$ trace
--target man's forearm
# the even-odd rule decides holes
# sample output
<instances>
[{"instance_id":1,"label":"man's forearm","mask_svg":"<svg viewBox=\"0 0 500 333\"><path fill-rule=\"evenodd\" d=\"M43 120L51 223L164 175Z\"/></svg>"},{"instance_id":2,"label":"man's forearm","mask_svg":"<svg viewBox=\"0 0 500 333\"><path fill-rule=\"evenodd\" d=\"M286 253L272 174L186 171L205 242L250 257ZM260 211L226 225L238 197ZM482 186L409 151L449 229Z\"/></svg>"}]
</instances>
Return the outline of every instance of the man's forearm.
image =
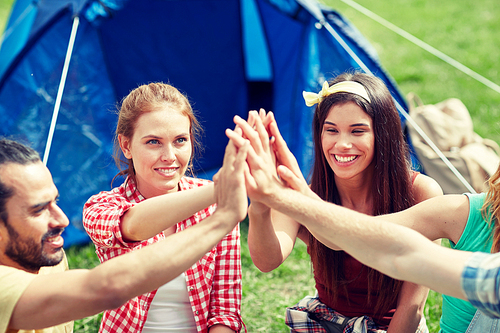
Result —
<instances>
[{"instance_id":1,"label":"man's forearm","mask_svg":"<svg viewBox=\"0 0 500 333\"><path fill-rule=\"evenodd\" d=\"M202 222L179 233L170 236L166 239L138 250L112 259L90 270L73 270L63 273L37 277L28 287L18 302L11 319L11 328L24 329L34 329L53 326L64 322L89 316L107 309L119 307L128 300L134 297L156 289L181 274L206 253L223 237L234 228L235 224L226 222L235 220L233 214L225 214L221 212L217 212Z\"/></svg>"},{"instance_id":2,"label":"man's forearm","mask_svg":"<svg viewBox=\"0 0 500 333\"><path fill-rule=\"evenodd\" d=\"M266 202L270 207L288 215L303 225L320 241L326 245L337 245L361 262L382 272L394 278L424 285L442 293L461 298L465 297L460 284L461 273L470 253L452 250L436 245L419 233L408 228L390 223L337 205L312 199L290 189L281 188L266 198Z\"/></svg>"},{"instance_id":3,"label":"man's forearm","mask_svg":"<svg viewBox=\"0 0 500 333\"><path fill-rule=\"evenodd\" d=\"M167 239L120 257L115 258L101 265L102 272L95 272L115 281L112 283L122 287L117 289L117 294L125 301L132 297L155 289L174 278L189 268L195 262L216 245L236 225L227 222L230 218L221 213L216 212L201 223L170 236ZM142 275L139 271L144 271ZM105 266L109 263L109 267Z\"/></svg>"}]
</instances>

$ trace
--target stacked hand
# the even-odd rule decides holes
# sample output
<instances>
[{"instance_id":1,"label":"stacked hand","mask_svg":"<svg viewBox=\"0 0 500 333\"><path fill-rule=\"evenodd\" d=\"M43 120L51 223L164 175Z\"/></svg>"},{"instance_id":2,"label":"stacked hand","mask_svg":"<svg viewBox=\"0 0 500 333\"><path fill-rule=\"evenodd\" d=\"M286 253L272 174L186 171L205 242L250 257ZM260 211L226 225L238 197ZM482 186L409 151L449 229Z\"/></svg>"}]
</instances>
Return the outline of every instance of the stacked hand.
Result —
<instances>
[{"instance_id":1,"label":"stacked hand","mask_svg":"<svg viewBox=\"0 0 500 333\"><path fill-rule=\"evenodd\" d=\"M247 121L238 116L233 117L237 126L235 131L230 130L226 130L226 134L236 147L240 148L244 147L245 143L249 142L247 158L247 167L245 171L246 187L248 195L252 201L252 209L260 210L269 209L265 205L268 197L271 195L276 195L279 190L288 187L301 192L305 194L314 196L302 174L298 164L294 156L290 151L280 133L272 112L266 113L261 109L259 113L251 110Z\"/></svg>"},{"instance_id":2,"label":"stacked hand","mask_svg":"<svg viewBox=\"0 0 500 333\"><path fill-rule=\"evenodd\" d=\"M243 142L237 148L231 140L226 147L223 164L222 168L215 174L213 178L215 185L215 195L218 206L217 211L234 215L232 217L227 220L237 222L241 221L246 217L248 205L245 183L245 170L248 170L246 160L249 148L249 143ZM241 130L236 129L235 134L241 136Z\"/></svg>"}]
</instances>

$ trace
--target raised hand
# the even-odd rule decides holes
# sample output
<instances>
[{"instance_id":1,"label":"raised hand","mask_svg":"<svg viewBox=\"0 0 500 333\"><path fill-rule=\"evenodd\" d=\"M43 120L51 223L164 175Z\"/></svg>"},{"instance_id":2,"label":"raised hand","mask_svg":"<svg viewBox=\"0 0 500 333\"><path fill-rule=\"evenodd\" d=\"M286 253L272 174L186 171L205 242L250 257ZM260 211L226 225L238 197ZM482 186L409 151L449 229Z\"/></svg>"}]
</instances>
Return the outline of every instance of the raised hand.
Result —
<instances>
[{"instance_id":1,"label":"raised hand","mask_svg":"<svg viewBox=\"0 0 500 333\"><path fill-rule=\"evenodd\" d=\"M281 202L283 198L296 191L291 190L282 184L276 172L275 155L272 145L275 140L269 133L270 125L274 120L272 113L267 114L262 110L258 113L254 111L249 114L248 121L235 117L236 127L242 130L241 135L229 130L225 133L239 147L248 139L250 146L247 159L249 169L246 175L247 183L247 192L251 200L251 204L248 211L249 220L248 245L253 262L260 270L267 272L277 268L288 256L292 250L300 227L298 223L270 207L272 203ZM278 136L282 140L281 135Z\"/></svg>"},{"instance_id":2,"label":"raised hand","mask_svg":"<svg viewBox=\"0 0 500 333\"><path fill-rule=\"evenodd\" d=\"M248 168L245 173L246 177L246 186L248 195L252 201L252 203L265 201L265 196L270 194L273 190L273 186L282 186L277 176L275 164L274 165L273 153L269 141L269 136L260 117L255 111L251 111L249 117L249 123L236 115L234 120L237 125L237 129L241 129L241 134L235 131L230 130L226 130L226 134L233 143L239 148L243 146L246 142L249 142L249 147L247 157Z\"/></svg>"},{"instance_id":3,"label":"raised hand","mask_svg":"<svg viewBox=\"0 0 500 333\"><path fill-rule=\"evenodd\" d=\"M275 163L277 169L277 173L282 182L289 187L312 197L317 197L310 189L302 173L295 157L288 147L280 132L276 121L272 112L262 113L263 110L261 110L260 116L267 129L268 134L271 138L270 143L274 153Z\"/></svg>"},{"instance_id":4,"label":"raised hand","mask_svg":"<svg viewBox=\"0 0 500 333\"><path fill-rule=\"evenodd\" d=\"M216 200L218 205L217 210L227 212L234 215L234 219L228 220L238 222L242 220L246 217L248 207L247 194L245 183L245 174L248 170L246 161L249 148L249 142L243 142L237 148L234 143L230 139L226 147L223 164L222 168L215 174L213 178L215 185L215 192ZM241 136L238 131L234 133Z\"/></svg>"}]
</instances>

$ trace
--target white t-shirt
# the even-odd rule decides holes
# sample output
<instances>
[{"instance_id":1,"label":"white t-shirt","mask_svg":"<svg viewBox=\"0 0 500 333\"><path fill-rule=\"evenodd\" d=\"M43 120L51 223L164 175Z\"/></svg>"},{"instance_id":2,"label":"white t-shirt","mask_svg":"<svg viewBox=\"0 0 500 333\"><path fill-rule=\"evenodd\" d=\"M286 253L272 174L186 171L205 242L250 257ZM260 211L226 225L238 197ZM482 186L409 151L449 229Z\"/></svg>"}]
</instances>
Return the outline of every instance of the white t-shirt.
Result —
<instances>
[{"instance_id":1,"label":"white t-shirt","mask_svg":"<svg viewBox=\"0 0 500 333\"><path fill-rule=\"evenodd\" d=\"M164 285L160 287L157 291L149 309L146 321L143 328L142 333L170 332L181 333L196 333L197 331L193 311L190 302L184 272L181 275Z\"/></svg>"}]
</instances>

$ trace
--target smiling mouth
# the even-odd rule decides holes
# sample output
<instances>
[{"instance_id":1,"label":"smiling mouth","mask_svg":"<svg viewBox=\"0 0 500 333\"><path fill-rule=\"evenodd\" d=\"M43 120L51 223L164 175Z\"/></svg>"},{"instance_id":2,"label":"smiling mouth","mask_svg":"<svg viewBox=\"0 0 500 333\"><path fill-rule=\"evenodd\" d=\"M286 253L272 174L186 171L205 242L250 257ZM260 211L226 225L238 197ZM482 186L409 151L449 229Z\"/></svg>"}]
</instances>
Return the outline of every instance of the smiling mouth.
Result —
<instances>
[{"instance_id":1,"label":"smiling mouth","mask_svg":"<svg viewBox=\"0 0 500 333\"><path fill-rule=\"evenodd\" d=\"M51 244L51 246L62 247L64 240L61 235L56 235L58 236L54 236L45 238L44 243L45 244Z\"/></svg>"},{"instance_id":2,"label":"smiling mouth","mask_svg":"<svg viewBox=\"0 0 500 333\"><path fill-rule=\"evenodd\" d=\"M50 241L49 242L54 240L62 234L65 229L65 228L60 227L62 228L54 228L50 230L46 233L42 239L42 240L46 241Z\"/></svg>"},{"instance_id":3,"label":"smiling mouth","mask_svg":"<svg viewBox=\"0 0 500 333\"><path fill-rule=\"evenodd\" d=\"M174 168L157 168L156 170L160 173L167 175L171 175L175 173L176 172L178 168L176 167Z\"/></svg>"},{"instance_id":4,"label":"smiling mouth","mask_svg":"<svg viewBox=\"0 0 500 333\"><path fill-rule=\"evenodd\" d=\"M53 244L50 246L57 246L62 247L64 241L61 235L64 230L64 228L55 228L57 229L50 230L42 239L42 243L46 243Z\"/></svg>"},{"instance_id":5,"label":"smiling mouth","mask_svg":"<svg viewBox=\"0 0 500 333\"><path fill-rule=\"evenodd\" d=\"M345 157L337 155L334 155L336 161L343 163L350 162L354 160L358 157L357 155L353 155Z\"/></svg>"}]
</instances>

